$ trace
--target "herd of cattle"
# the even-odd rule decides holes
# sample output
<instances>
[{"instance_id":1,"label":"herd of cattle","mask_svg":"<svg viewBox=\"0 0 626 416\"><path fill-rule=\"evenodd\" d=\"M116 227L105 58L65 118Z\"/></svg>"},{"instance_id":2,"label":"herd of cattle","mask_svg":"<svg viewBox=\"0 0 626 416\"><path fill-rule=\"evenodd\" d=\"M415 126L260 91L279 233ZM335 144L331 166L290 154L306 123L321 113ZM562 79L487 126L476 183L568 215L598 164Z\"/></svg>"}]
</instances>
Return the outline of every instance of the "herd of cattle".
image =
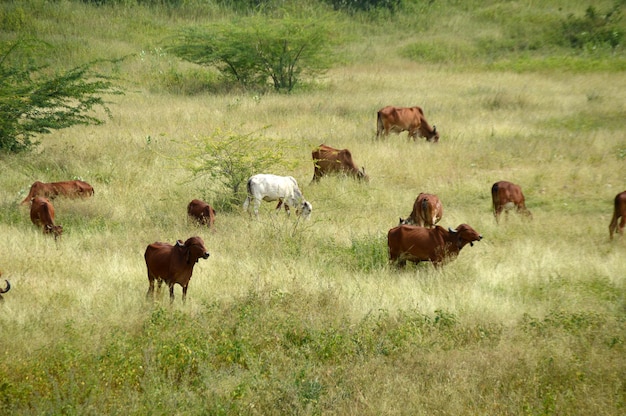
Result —
<instances>
[{"instance_id":1,"label":"herd of cattle","mask_svg":"<svg viewBox=\"0 0 626 416\"><path fill-rule=\"evenodd\" d=\"M388 251L390 261L402 267L409 261L413 262L430 261L437 267L457 256L463 247L481 240L483 236L467 224L461 224L455 229L445 229L437 224L443 216L443 206L436 194L420 193L415 200L412 211L407 218L400 218L399 225L388 231ZM207 259L209 254L201 238L196 236L183 241L179 240L173 245L167 243L157 242L148 245L144 256L148 273L149 287L146 298L153 298L155 280L158 292L164 282L169 287L170 301L174 301L174 284L182 286L182 299L184 303L194 265L201 259ZM243 204L244 211L249 212L251 205L257 218L261 201L278 201L276 211L283 207L290 215L290 207L295 207L297 216L309 220L313 208L311 203L306 200L293 177L268 174L256 174L247 180L247 197ZM54 223L55 212L51 200L58 196L73 198L86 198L94 195L94 188L89 184L80 180L44 183L38 181L33 183L28 194L21 204L30 204L30 218L33 223L42 228L44 234L53 234L56 240L63 233L63 226ZM429 126L420 107L407 108L387 106L377 112L377 137L408 130L408 137L415 139L418 135L434 143L440 139L435 126ZM330 174L344 174L366 182L370 180L364 169L357 168L348 149L338 149L322 144L311 152L314 166L313 183ZM491 191L494 217L498 224L503 211L506 215L513 209L527 218L533 217L527 208L521 186L505 181L500 181L493 184ZM195 198L188 204L187 213L189 217L210 228L214 226L216 213L210 204ZM626 223L626 190L615 196L613 216L609 226L610 240L615 233L623 234ZM0 289L0 299L12 287L6 279L6 289Z\"/></svg>"}]
</instances>

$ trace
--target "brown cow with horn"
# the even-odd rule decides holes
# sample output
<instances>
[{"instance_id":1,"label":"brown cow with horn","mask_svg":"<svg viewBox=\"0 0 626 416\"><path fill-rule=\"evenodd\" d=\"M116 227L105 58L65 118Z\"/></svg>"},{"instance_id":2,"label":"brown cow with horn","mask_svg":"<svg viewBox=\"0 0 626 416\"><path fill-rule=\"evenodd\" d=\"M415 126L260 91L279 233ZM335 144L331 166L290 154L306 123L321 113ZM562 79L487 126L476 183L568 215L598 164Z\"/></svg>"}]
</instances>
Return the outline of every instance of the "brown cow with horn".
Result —
<instances>
[{"instance_id":1,"label":"brown cow with horn","mask_svg":"<svg viewBox=\"0 0 626 416\"><path fill-rule=\"evenodd\" d=\"M182 286L182 301L185 302L188 285L193 273L193 268L200 258L207 259L210 253L205 249L204 241L199 237L195 236L188 239L184 242L178 239L175 245L161 242L156 242L147 246L144 256L146 263L149 282L149 288L145 298L149 299L154 297L154 282L157 281L157 292L159 292L163 281L169 286L170 302L174 302L174 285L178 284Z\"/></svg>"}]
</instances>

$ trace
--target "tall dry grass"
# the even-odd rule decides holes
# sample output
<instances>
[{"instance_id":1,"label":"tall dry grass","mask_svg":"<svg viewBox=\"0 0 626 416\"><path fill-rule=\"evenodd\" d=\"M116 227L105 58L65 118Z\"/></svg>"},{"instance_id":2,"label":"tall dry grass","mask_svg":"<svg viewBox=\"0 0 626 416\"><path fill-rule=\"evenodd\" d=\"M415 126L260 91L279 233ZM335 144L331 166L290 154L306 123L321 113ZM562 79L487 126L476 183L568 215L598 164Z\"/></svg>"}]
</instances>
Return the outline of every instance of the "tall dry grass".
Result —
<instances>
[{"instance_id":1,"label":"tall dry grass","mask_svg":"<svg viewBox=\"0 0 626 416\"><path fill-rule=\"evenodd\" d=\"M382 57L331 70L319 89L287 96L235 94L180 96L140 86L115 101L112 118L103 127L76 127L47 135L34 153L0 157L0 268L13 287L0 307L0 410L15 414L164 414L621 414L624 406L624 331L625 239L608 240L612 198L626 187L624 123L626 81L620 73L574 74L493 72L407 62L372 40L367 53ZM214 232L187 221L186 206L192 198L216 196L214 184L193 177L181 164L186 146L219 130L252 133L289 140L295 168L272 173L294 175L314 209L311 221L298 222L264 202L258 222L238 209L218 213ZM443 227L470 224L485 237L439 271L426 263L400 270L387 263L386 232L411 210L419 191L436 193L444 203ZM179 286L172 306L165 295L153 305L144 301L148 285L143 254L148 243L188 238L200 234L212 256L197 263L184 307ZM87 200L54 200L58 221L66 231L57 243L29 223L28 208L19 205L33 180L53 181L81 177L95 187L95 196ZM405 134L375 141L375 111L386 104L422 106L442 135L438 145L408 141ZM365 167L372 180L367 185L334 176L312 185L311 150L320 143L350 149L357 164ZM534 219L528 223L514 214L497 226L491 211L490 186L501 178L521 184ZM140 57L125 63L134 77L165 64Z\"/></svg>"}]
</instances>

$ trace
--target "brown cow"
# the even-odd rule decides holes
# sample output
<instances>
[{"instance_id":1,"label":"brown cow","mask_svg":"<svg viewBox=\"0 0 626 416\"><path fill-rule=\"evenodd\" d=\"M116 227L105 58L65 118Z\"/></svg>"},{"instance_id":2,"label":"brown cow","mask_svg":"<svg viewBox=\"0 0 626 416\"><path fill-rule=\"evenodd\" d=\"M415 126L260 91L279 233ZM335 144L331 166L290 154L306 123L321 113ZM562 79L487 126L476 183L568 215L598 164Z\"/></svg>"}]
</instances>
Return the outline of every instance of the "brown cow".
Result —
<instances>
[{"instance_id":1,"label":"brown cow","mask_svg":"<svg viewBox=\"0 0 626 416\"><path fill-rule=\"evenodd\" d=\"M386 137L392 132L400 134L403 131L408 131L408 138L415 140L418 135L427 139L427 141L438 142L439 138L439 134L436 129L435 124L431 127L424 117L424 113L421 107L402 107L386 106L378 111L377 116L377 139L382 134Z\"/></svg>"},{"instance_id":2,"label":"brown cow","mask_svg":"<svg viewBox=\"0 0 626 416\"><path fill-rule=\"evenodd\" d=\"M5 280L6 284L6 288L4 289L0 289L0 302L3 302L4 300L2 294L7 293L10 289L11 288L10 284L8 280ZM0 272L0 277L2 274L2 272Z\"/></svg>"},{"instance_id":3,"label":"brown cow","mask_svg":"<svg viewBox=\"0 0 626 416\"><path fill-rule=\"evenodd\" d=\"M193 199L188 205L187 210L188 216L193 219L197 221L201 224L206 225L210 228L214 226L216 212L215 212L214 208L205 202L198 199Z\"/></svg>"},{"instance_id":4,"label":"brown cow","mask_svg":"<svg viewBox=\"0 0 626 416\"><path fill-rule=\"evenodd\" d=\"M179 239L175 245L159 242L153 243L147 246L144 257L146 262L149 282L149 287L146 297L147 299L154 298L154 281L157 280L157 292L160 292L163 281L169 286L170 302L174 302L174 285L177 283L182 286L182 301L185 302L188 285L191 278L194 266L200 258L207 259L209 254L205 247L202 239L198 236L187 239L184 243Z\"/></svg>"},{"instance_id":5,"label":"brown cow","mask_svg":"<svg viewBox=\"0 0 626 416\"><path fill-rule=\"evenodd\" d=\"M613 239L613 234L617 231L621 235L623 235L625 224L626 226L626 190L616 195L614 202L614 214L609 226L610 239ZM618 221L621 216L621 220L618 228Z\"/></svg>"},{"instance_id":6,"label":"brown cow","mask_svg":"<svg viewBox=\"0 0 626 416\"><path fill-rule=\"evenodd\" d=\"M63 231L63 226L54 224L55 211L53 206L47 198L41 197L35 197L32 201L30 211L30 216L31 220L34 224L43 228L43 233L47 234L51 233L54 234L55 240L60 237Z\"/></svg>"},{"instance_id":7,"label":"brown cow","mask_svg":"<svg viewBox=\"0 0 626 416\"><path fill-rule=\"evenodd\" d=\"M433 194L420 193L416 199L411 214L406 219L400 218L400 225L405 224L414 224L418 226L433 228L441 219L443 214L443 208L441 202L437 196Z\"/></svg>"},{"instance_id":8,"label":"brown cow","mask_svg":"<svg viewBox=\"0 0 626 416\"><path fill-rule=\"evenodd\" d=\"M73 181L68 181L45 183L38 181L34 182L31 186L29 193L21 203L23 205L27 204L33 198L39 196L52 199L59 195L62 195L71 198L86 198L94 195L94 190L92 186L86 182L79 180L71 180Z\"/></svg>"},{"instance_id":9,"label":"brown cow","mask_svg":"<svg viewBox=\"0 0 626 416\"><path fill-rule=\"evenodd\" d=\"M321 177L331 173L343 173L354 177L360 180L369 181L369 177L365 172L364 166L359 170L353 161L351 153L348 149L336 149L324 144L322 144L312 151L312 157L314 164L314 174L312 182L319 182Z\"/></svg>"},{"instance_id":10,"label":"brown cow","mask_svg":"<svg viewBox=\"0 0 626 416\"><path fill-rule=\"evenodd\" d=\"M474 241L480 241L483 237L467 224L461 224L455 230L451 229L445 230L441 225L431 229L409 225L403 225L390 229L388 233L388 244L390 261L397 261L398 267L404 267L407 260L416 263L423 261L431 261L435 267L440 267L444 261L454 259L468 242L472 247Z\"/></svg>"},{"instance_id":11,"label":"brown cow","mask_svg":"<svg viewBox=\"0 0 626 416\"><path fill-rule=\"evenodd\" d=\"M493 209L496 222L499 223L499 217L504 210L507 217L508 217L509 210L513 209L529 218L533 218L530 212L525 205L525 199L520 186L506 181L500 181L493 184L491 192L492 194Z\"/></svg>"}]
</instances>

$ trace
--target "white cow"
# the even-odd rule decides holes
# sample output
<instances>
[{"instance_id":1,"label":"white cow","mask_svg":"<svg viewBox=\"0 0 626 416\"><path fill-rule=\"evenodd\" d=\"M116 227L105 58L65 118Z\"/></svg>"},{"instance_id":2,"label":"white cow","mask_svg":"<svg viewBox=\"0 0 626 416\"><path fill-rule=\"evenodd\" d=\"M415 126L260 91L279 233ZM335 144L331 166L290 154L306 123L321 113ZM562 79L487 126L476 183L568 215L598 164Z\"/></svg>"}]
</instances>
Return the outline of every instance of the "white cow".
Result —
<instances>
[{"instance_id":1,"label":"white cow","mask_svg":"<svg viewBox=\"0 0 626 416\"><path fill-rule=\"evenodd\" d=\"M302 215L304 219L308 219L312 211L312 205L306 200L301 192L295 179L290 176L281 176L270 174L258 174L249 178L247 185L247 189L248 195L243 205L244 211L249 211L249 206L252 199L254 199L254 210L255 216L258 216L258 211L261 200L268 201L279 201L276 210L279 210L283 203L286 211L290 215L290 206L295 206L297 215Z\"/></svg>"}]
</instances>

